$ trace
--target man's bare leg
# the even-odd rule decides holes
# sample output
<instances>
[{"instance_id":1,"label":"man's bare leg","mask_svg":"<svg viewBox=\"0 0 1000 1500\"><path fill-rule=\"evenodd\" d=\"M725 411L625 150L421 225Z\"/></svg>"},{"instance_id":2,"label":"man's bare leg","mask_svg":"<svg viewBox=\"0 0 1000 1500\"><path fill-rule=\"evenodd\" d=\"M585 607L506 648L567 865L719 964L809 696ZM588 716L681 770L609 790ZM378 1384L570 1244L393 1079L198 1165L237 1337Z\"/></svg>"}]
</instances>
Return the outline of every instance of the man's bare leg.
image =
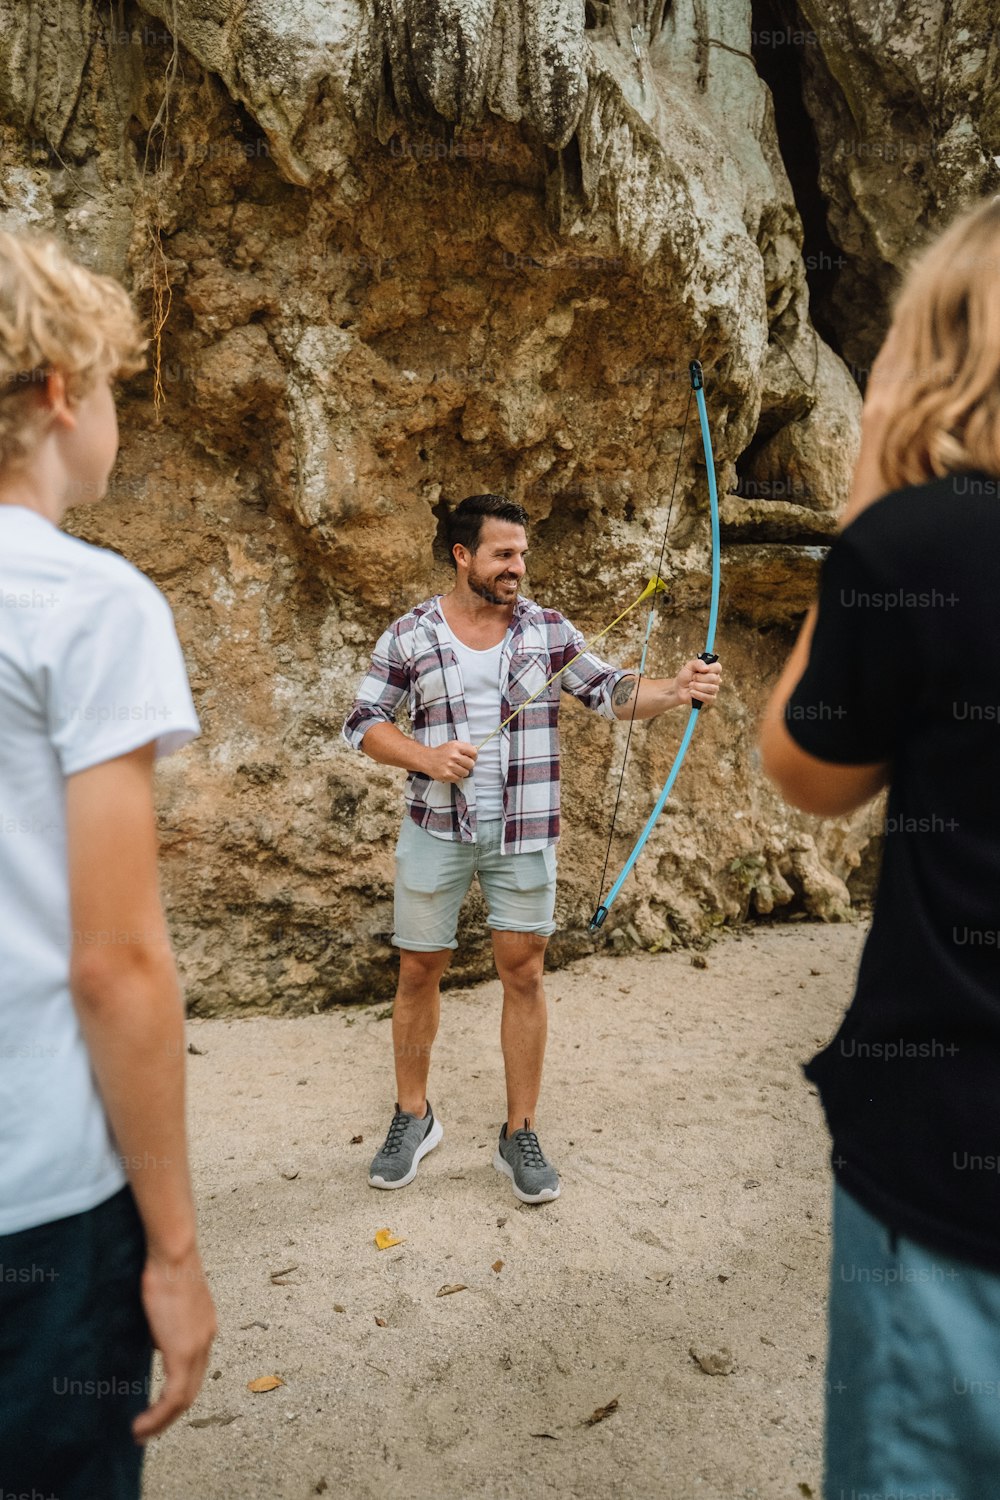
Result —
<instances>
[{"instance_id":1,"label":"man's bare leg","mask_svg":"<svg viewBox=\"0 0 1000 1500\"><path fill-rule=\"evenodd\" d=\"M421 1120L427 1108L426 1092L432 1046L437 1032L440 1015L440 981L450 961L452 949L421 952L400 949L400 969L392 1020L392 1029L398 1104L401 1110Z\"/></svg>"},{"instance_id":2,"label":"man's bare leg","mask_svg":"<svg viewBox=\"0 0 1000 1500\"><path fill-rule=\"evenodd\" d=\"M533 1129L540 1088L547 1032L547 1014L543 983L543 969L547 938L535 934L504 931L493 931L493 945L496 968L503 985L503 1007L501 1025L501 1043L505 1066L509 1137L528 1122Z\"/></svg>"}]
</instances>

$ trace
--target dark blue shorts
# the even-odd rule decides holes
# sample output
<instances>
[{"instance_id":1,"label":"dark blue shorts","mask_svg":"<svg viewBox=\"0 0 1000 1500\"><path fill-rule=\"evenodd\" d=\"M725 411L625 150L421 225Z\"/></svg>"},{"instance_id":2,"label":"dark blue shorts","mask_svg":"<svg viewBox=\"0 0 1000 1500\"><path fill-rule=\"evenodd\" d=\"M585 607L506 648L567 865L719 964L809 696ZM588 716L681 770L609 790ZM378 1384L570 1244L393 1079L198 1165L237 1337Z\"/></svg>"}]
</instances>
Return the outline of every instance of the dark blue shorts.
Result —
<instances>
[{"instance_id":1,"label":"dark blue shorts","mask_svg":"<svg viewBox=\"0 0 1000 1500\"><path fill-rule=\"evenodd\" d=\"M130 1435L131 1422L150 1402L151 1339L140 1299L140 1278L145 1258L145 1235L129 1186L93 1209L0 1238L0 1495L22 1494L47 1500L139 1500L143 1451Z\"/></svg>"}]
</instances>

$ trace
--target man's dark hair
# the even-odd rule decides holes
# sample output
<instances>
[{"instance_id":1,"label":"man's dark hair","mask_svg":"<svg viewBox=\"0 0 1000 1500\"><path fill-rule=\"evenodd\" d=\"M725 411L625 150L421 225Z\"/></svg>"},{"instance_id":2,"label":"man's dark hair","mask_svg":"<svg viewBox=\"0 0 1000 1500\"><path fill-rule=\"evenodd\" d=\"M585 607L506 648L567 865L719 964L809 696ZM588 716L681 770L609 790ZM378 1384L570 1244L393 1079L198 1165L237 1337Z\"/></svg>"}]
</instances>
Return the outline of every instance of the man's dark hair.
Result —
<instances>
[{"instance_id":1,"label":"man's dark hair","mask_svg":"<svg viewBox=\"0 0 1000 1500\"><path fill-rule=\"evenodd\" d=\"M518 503L496 494L483 494L467 497L447 516L448 555L452 566L457 566L452 549L457 544L461 544L471 553L475 553L478 547L483 520L492 518L527 528L529 518L525 509Z\"/></svg>"}]
</instances>

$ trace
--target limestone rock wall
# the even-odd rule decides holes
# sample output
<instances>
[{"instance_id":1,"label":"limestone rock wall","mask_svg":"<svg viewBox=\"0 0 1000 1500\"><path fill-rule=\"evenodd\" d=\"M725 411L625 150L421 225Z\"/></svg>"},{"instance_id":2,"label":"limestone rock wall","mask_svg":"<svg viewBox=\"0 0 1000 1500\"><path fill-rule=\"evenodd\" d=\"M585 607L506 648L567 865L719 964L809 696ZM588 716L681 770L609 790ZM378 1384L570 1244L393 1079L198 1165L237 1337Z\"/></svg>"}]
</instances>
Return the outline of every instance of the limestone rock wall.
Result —
<instances>
[{"instance_id":1,"label":"limestone rock wall","mask_svg":"<svg viewBox=\"0 0 1000 1500\"><path fill-rule=\"evenodd\" d=\"M944 221L967 202L1000 190L1000 29L994 0L905 0L901 5L881 0L801 0L800 26L810 42L802 47L804 99L818 139L819 185L825 200L831 233L843 256L842 272L831 295L829 315L842 331L842 351L855 370L865 375L881 341L899 267L904 264L922 230Z\"/></svg>"},{"instance_id":2,"label":"limestone rock wall","mask_svg":"<svg viewBox=\"0 0 1000 1500\"><path fill-rule=\"evenodd\" d=\"M59 232L93 265L123 277L159 334L149 371L130 382L121 407L123 445L109 500L71 521L81 536L121 550L164 588L174 608L202 720L202 739L160 770L165 892L191 1006L202 1014L257 1007L293 1012L392 993L391 882L402 777L349 751L339 733L375 636L393 616L449 583L439 532L444 506L474 492L503 491L527 504L533 518L529 590L592 633L634 597L655 565L677 470L666 566L672 587L653 642L652 671L666 673L702 647L710 575L706 478L693 403L682 446L690 358L703 361L723 508L723 706L704 716L675 794L605 931L615 947L668 945L749 914L844 915L852 871L864 878L877 813L825 826L785 810L760 779L752 750L763 693L788 648L849 485L861 398L845 362L812 326L802 228L768 91L755 66L752 9L737 0L584 3L580 0L165 0L97 6L86 0L0 0L0 222ZM585 951L625 734L567 701L556 962ZM806 102L847 110L851 86L889 112L897 79L877 73L874 36L854 55L842 37L861 0L844 0L814 25L824 38L803 77ZM635 731L611 869L624 857L666 775L683 725L678 715ZM834 232L864 240L873 206L827 144L822 165ZM483 974L490 958L474 900L455 975ZM867 279L887 286L905 241L883 223ZM874 324L844 310L841 349L870 346ZM608 638L613 660L636 662L641 624Z\"/></svg>"}]
</instances>

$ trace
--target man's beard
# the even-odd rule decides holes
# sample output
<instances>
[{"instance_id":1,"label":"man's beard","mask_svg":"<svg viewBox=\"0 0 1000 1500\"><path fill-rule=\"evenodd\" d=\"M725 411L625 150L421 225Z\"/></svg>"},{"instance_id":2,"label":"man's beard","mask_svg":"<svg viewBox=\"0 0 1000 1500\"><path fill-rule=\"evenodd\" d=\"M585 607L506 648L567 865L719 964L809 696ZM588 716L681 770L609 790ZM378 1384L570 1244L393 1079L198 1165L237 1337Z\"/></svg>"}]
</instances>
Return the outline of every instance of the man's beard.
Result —
<instances>
[{"instance_id":1,"label":"man's beard","mask_svg":"<svg viewBox=\"0 0 1000 1500\"><path fill-rule=\"evenodd\" d=\"M497 594L491 586L499 583L504 580L508 580L516 585L512 596L517 598L517 591L519 587L519 579L511 575L500 575L489 581L475 575L470 571L468 582L469 589L491 605L504 605L510 603L510 596L504 597Z\"/></svg>"}]
</instances>

